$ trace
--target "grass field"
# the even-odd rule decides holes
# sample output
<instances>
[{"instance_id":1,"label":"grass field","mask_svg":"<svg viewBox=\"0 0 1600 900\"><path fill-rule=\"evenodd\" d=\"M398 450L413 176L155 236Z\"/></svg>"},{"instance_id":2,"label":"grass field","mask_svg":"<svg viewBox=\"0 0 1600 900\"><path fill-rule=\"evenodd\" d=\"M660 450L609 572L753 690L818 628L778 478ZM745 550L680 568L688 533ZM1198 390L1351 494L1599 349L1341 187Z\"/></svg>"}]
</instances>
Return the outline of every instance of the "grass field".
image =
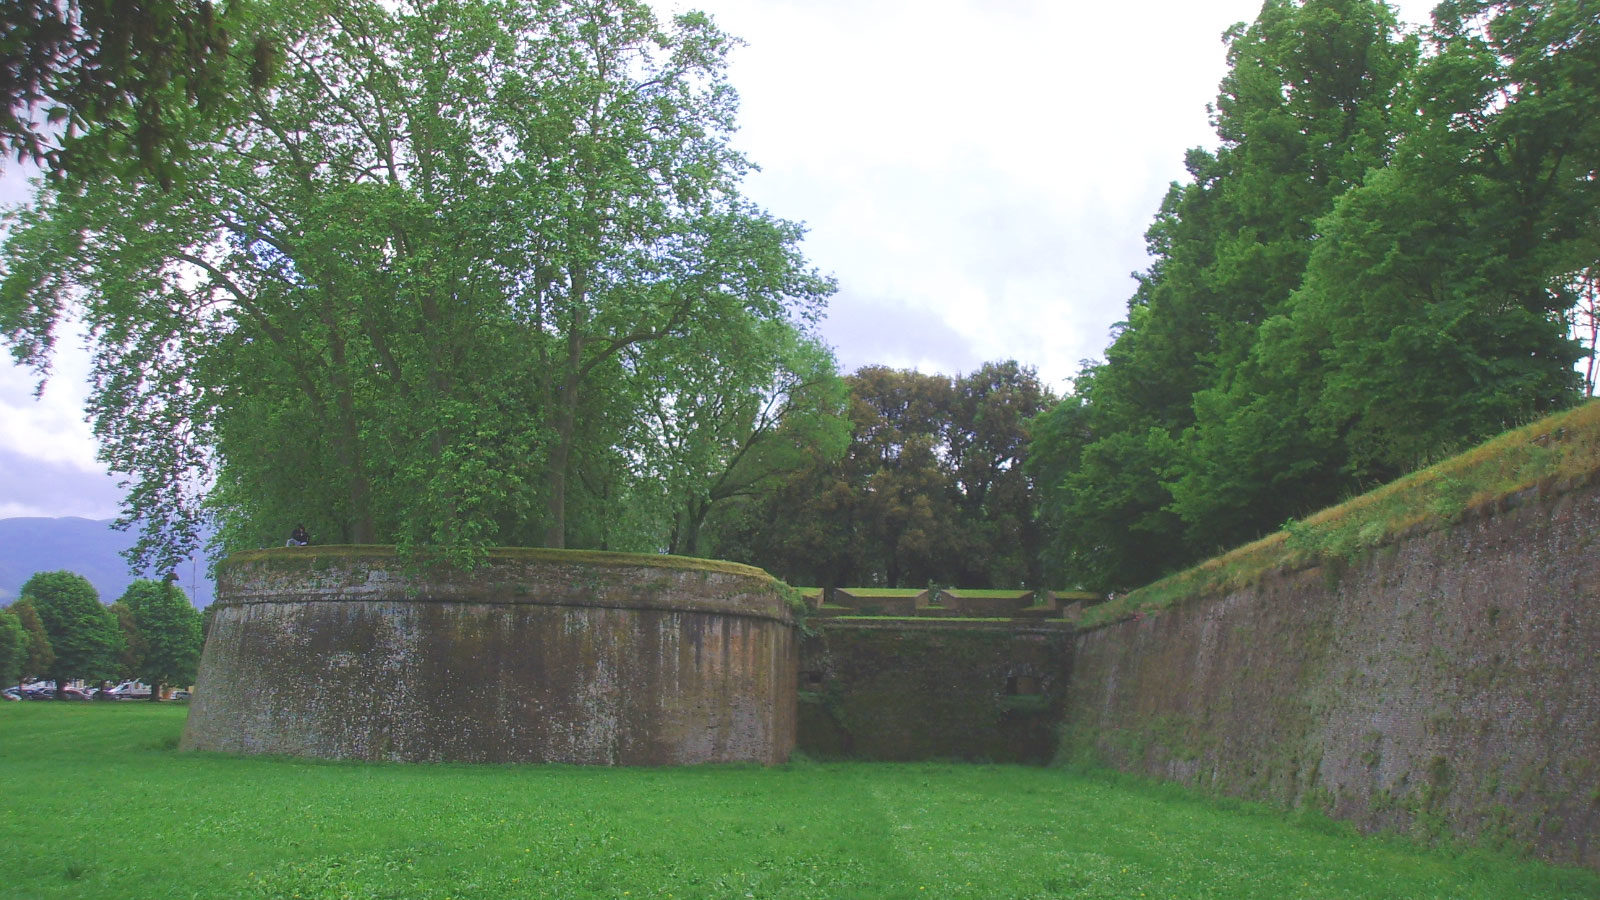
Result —
<instances>
[{"instance_id":1,"label":"grass field","mask_svg":"<svg viewBox=\"0 0 1600 900\"><path fill-rule=\"evenodd\" d=\"M554 767L356 765L176 752L185 709L173 705L12 703L0 707L0 891L4 898L498 898L502 897L961 898L1600 898L1600 876L1484 854L1423 851L1398 841L1361 838L1334 824L1196 798L1174 788L1020 767L929 764L796 764L779 768L613 769Z\"/></svg>"}]
</instances>

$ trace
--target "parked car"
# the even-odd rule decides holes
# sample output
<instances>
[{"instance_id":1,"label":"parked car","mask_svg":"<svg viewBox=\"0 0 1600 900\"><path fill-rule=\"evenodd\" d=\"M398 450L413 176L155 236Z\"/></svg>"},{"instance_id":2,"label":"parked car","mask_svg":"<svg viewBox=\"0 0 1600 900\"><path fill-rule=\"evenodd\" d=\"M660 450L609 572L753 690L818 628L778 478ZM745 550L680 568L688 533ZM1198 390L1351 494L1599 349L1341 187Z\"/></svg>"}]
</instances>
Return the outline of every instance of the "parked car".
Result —
<instances>
[{"instance_id":1,"label":"parked car","mask_svg":"<svg viewBox=\"0 0 1600 900\"><path fill-rule=\"evenodd\" d=\"M177 689L172 692L171 699L175 701L191 699L191 692L186 689Z\"/></svg>"},{"instance_id":2,"label":"parked car","mask_svg":"<svg viewBox=\"0 0 1600 900\"><path fill-rule=\"evenodd\" d=\"M20 688L10 687L0 691L0 696L3 696L5 701L21 701L22 699Z\"/></svg>"},{"instance_id":3,"label":"parked car","mask_svg":"<svg viewBox=\"0 0 1600 900\"><path fill-rule=\"evenodd\" d=\"M87 701L91 699L90 695L85 691L81 689L69 686L58 691L58 698L69 701Z\"/></svg>"}]
</instances>

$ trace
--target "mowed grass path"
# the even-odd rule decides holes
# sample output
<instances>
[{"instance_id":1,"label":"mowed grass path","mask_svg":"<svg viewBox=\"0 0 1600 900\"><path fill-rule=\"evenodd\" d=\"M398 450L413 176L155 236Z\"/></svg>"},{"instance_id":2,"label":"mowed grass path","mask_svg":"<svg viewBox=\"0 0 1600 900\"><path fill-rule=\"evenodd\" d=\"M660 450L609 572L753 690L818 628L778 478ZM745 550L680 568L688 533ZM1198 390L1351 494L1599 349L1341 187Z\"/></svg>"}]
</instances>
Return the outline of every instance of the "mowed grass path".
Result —
<instances>
[{"instance_id":1,"label":"mowed grass path","mask_svg":"<svg viewBox=\"0 0 1600 900\"><path fill-rule=\"evenodd\" d=\"M1298 822L1272 811L1199 799L1180 790L1022 767L927 764L799 764L778 768L607 769L551 766L361 765L176 752L185 709L172 705L12 703L0 707L0 898L584 898L1021 898L1600 898L1600 875L1479 853L1449 854L1359 836L1327 822Z\"/></svg>"}]
</instances>

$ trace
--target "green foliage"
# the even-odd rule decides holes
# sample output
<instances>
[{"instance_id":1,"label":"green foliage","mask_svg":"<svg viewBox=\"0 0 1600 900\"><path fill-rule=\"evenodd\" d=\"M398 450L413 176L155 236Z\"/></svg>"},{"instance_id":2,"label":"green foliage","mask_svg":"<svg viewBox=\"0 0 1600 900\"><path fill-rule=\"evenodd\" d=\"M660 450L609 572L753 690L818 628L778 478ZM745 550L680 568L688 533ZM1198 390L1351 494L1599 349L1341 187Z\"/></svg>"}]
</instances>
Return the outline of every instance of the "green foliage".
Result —
<instances>
[{"instance_id":1,"label":"green foliage","mask_svg":"<svg viewBox=\"0 0 1600 900\"><path fill-rule=\"evenodd\" d=\"M1513 503L1526 492L1592 483L1600 477L1600 399L1507 433L1472 450L1412 474L1376 490L1298 520L1288 520L1278 532L1088 610L1080 620L1080 627L1093 627L1247 585L1266 573L1315 565L1337 567L1414 531L1443 527L1469 511L1494 509L1498 504Z\"/></svg>"},{"instance_id":2,"label":"green foliage","mask_svg":"<svg viewBox=\"0 0 1600 900\"><path fill-rule=\"evenodd\" d=\"M986 364L972 374L956 378L867 366L848 377L850 438L842 457L813 450L762 501L745 505L721 524L712 553L751 561L792 580L825 585L871 584L898 587L936 582L968 586L1039 583L1039 535L1034 516L1034 487L1022 469L1028 454L1029 421L1055 400L1030 368L1011 361Z\"/></svg>"},{"instance_id":3,"label":"green foliage","mask_svg":"<svg viewBox=\"0 0 1600 900\"><path fill-rule=\"evenodd\" d=\"M671 517L667 552L700 555L708 518L732 504L755 502L772 493L785 477L814 459L831 463L844 453L849 439L846 384L837 374L831 352L818 340L781 321L732 320L707 323L694 334L637 360L645 384L657 386L649 398L649 429L644 442L633 448L651 482L662 485Z\"/></svg>"},{"instance_id":4,"label":"green foliage","mask_svg":"<svg viewBox=\"0 0 1600 900\"><path fill-rule=\"evenodd\" d=\"M699 14L661 22L637 0L377 3L364 0L253 3L235 25L242 42L283 34L283 64L273 88L235 109L224 130L189 133L206 151L173 161L185 190L166 192L136 179L66 179L46 185L36 209L16 213L0 263L0 324L19 359L44 367L60 320L81 315L96 336L90 412L106 463L133 476L123 522L141 526L137 557L165 568L197 543L205 519L216 518L223 550L277 545L296 521L324 542L392 542L468 563L494 544L565 546L570 536L612 549L662 549L661 508L630 519L623 512L653 503L650 465L667 455L648 425L656 402L688 409L719 376L745 386L778 380L773 330L810 328L833 284L810 268L797 249L802 229L744 201L738 184L751 165L730 146L737 101L725 78L731 39ZM694 352L713 363L682 373L671 363Z\"/></svg>"},{"instance_id":5,"label":"green foliage","mask_svg":"<svg viewBox=\"0 0 1600 900\"><path fill-rule=\"evenodd\" d=\"M50 644L49 638L35 608L29 600L21 598L8 609L17 617L18 623L25 635L25 646L21 664L22 676L44 677L54 663L54 652Z\"/></svg>"},{"instance_id":6,"label":"green foliage","mask_svg":"<svg viewBox=\"0 0 1600 900\"><path fill-rule=\"evenodd\" d=\"M132 660L132 675L152 686L152 699L160 695L161 686L186 686L193 682L200 657L203 641L201 614L171 580L161 582L141 579L131 583L117 603L129 611L129 621L124 627L128 646L138 648Z\"/></svg>"},{"instance_id":7,"label":"green foliage","mask_svg":"<svg viewBox=\"0 0 1600 900\"><path fill-rule=\"evenodd\" d=\"M93 682L117 675L117 655L123 643L116 617L109 608L99 602L97 592L85 578L67 571L35 573L23 586L19 595L36 613L48 640L53 659L42 673L62 687L76 677Z\"/></svg>"},{"instance_id":8,"label":"green foliage","mask_svg":"<svg viewBox=\"0 0 1600 900\"><path fill-rule=\"evenodd\" d=\"M1401 34L1388 7L1374 0L1270 0L1255 22L1228 34L1229 69L1214 109L1220 148L1189 152L1189 183L1174 185L1147 235L1155 261L1141 281L1104 361L1085 366L1068 401L1038 422L1034 461L1060 579L1101 591L1139 585L1505 429L1577 402L1585 387L1573 368L1585 349L1568 334L1593 312L1600 184L1596 180L1600 93L1593 89L1600 29L1586 4L1451 1L1440 5L1423 54L1417 37Z\"/></svg>"},{"instance_id":9,"label":"green foliage","mask_svg":"<svg viewBox=\"0 0 1600 900\"><path fill-rule=\"evenodd\" d=\"M167 157L185 155L184 124L197 113L214 113L230 99L224 72L229 65L231 12L248 5L237 0L218 9L210 0L121 0L114 4L73 0L22 0L6 4L0 16L4 65L0 94L0 152L53 170L105 176L125 170L164 179L171 177ZM271 74L274 50L271 41L261 40L240 61L254 87L263 86Z\"/></svg>"},{"instance_id":10,"label":"green foliage","mask_svg":"<svg viewBox=\"0 0 1600 900\"><path fill-rule=\"evenodd\" d=\"M14 896L115 900L153 896L491 898L496 897L916 898L1079 897L1269 898L1298 897L1586 897L1600 892L1600 875L1495 854L1427 851L1401 840L1306 824L1281 812L1135 779L1021 766L798 764L777 768L725 767L610 769L559 766L361 765L172 752L185 712L170 704L0 705L0 765L8 775L0 833L10 847L27 837L62 851L0 855L0 878ZM187 837L182 866L150 846ZM81 845L83 820L97 823L92 853Z\"/></svg>"},{"instance_id":11,"label":"green foliage","mask_svg":"<svg viewBox=\"0 0 1600 900\"><path fill-rule=\"evenodd\" d=\"M144 640L135 622L132 610L123 601L119 600L109 606L117 621L122 638L121 648L117 660L119 678L136 678L140 660L145 648Z\"/></svg>"},{"instance_id":12,"label":"green foliage","mask_svg":"<svg viewBox=\"0 0 1600 900\"><path fill-rule=\"evenodd\" d=\"M20 682L29 647L29 637L19 618L12 610L0 609L0 685L11 685Z\"/></svg>"}]
</instances>

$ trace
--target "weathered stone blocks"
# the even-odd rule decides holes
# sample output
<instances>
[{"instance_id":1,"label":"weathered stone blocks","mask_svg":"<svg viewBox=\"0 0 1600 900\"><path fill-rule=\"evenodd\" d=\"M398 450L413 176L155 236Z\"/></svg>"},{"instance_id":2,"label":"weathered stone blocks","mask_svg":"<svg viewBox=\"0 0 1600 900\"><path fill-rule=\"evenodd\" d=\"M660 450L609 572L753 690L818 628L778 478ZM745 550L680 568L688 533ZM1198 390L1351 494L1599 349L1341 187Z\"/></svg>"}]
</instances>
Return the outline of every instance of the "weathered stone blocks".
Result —
<instances>
[{"instance_id":1,"label":"weathered stone blocks","mask_svg":"<svg viewBox=\"0 0 1600 900\"><path fill-rule=\"evenodd\" d=\"M1163 613L1078 634L1066 712L1063 754L1244 797L1316 807L1366 828L1461 837L1491 845L1530 850L1550 860L1600 868L1600 489L1589 487L1520 497L1517 503L1477 511L1369 552L1336 571L1317 569L1271 573L1247 588L1193 599Z\"/></svg>"},{"instance_id":2,"label":"weathered stone blocks","mask_svg":"<svg viewBox=\"0 0 1600 900\"><path fill-rule=\"evenodd\" d=\"M219 572L218 595L182 745L186 749L363 760L513 762L639 765L786 761L795 741L797 647L793 616L776 582L757 568L668 557L539 550L493 550L485 565L468 573L448 571L430 576L404 572L391 550L371 547L308 547L246 552L229 558Z\"/></svg>"}]
</instances>

